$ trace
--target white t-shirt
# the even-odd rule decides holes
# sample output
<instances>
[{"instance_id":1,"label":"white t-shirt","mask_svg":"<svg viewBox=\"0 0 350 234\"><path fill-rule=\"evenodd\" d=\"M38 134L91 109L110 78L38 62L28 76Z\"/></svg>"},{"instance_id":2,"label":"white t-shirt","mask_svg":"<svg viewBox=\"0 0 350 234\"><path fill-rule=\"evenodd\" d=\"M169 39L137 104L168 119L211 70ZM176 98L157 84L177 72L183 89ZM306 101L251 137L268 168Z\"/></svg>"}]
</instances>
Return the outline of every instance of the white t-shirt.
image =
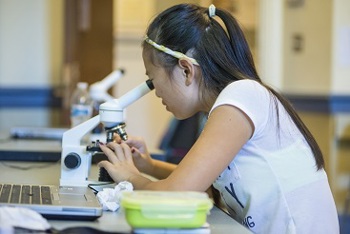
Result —
<instances>
[{"instance_id":1,"label":"white t-shirt","mask_svg":"<svg viewBox=\"0 0 350 234\"><path fill-rule=\"evenodd\" d=\"M315 159L307 143L279 101L275 102L269 91L257 82L250 80L243 80L231 83L219 95L211 111L222 105L230 105L240 109L251 119L254 125L254 132L250 140L246 143L227 168L215 181L214 186L219 192L228 210L233 217L255 233L273 233L280 234L289 233L306 234L315 233L320 234L324 233L328 234L339 233L339 226L337 212L326 174L324 170L317 170ZM279 128L278 126L275 103L277 103L279 111Z\"/></svg>"}]
</instances>

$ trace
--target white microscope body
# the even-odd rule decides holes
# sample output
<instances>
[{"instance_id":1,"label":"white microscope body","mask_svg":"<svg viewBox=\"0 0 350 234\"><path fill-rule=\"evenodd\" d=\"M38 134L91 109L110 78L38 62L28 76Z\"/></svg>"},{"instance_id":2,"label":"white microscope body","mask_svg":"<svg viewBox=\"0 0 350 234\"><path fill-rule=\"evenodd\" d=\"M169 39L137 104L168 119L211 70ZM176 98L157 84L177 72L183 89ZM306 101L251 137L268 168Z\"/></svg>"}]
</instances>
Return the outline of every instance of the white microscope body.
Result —
<instances>
[{"instance_id":1,"label":"white microscope body","mask_svg":"<svg viewBox=\"0 0 350 234\"><path fill-rule=\"evenodd\" d=\"M85 187L89 184L97 182L95 181L89 181L90 168L91 166L93 152L91 148L99 149L98 143L94 142L92 147L81 145L82 138L101 122L104 126L107 134L106 138L108 142L113 140L113 134L116 133L120 135L122 139L127 140L127 135L124 129L125 126L124 109L131 104L149 92L154 88L151 80L146 81L128 92L118 99L109 98L110 100L100 105L99 114L77 126L67 131L63 135L62 142L61 165L61 171L60 186L83 186Z\"/></svg>"}]
</instances>

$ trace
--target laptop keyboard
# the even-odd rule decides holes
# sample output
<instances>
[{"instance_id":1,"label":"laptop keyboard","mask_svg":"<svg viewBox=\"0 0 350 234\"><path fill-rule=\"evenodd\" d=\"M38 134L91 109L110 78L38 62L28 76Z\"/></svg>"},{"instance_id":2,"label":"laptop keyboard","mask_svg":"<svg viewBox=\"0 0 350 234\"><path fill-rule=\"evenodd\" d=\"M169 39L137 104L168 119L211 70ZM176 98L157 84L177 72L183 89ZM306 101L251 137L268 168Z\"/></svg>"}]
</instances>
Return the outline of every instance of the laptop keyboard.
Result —
<instances>
[{"instance_id":1,"label":"laptop keyboard","mask_svg":"<svg viewBox=\"0 0 350 234\"><path fill-rule=\"evenodd\" d=\"M5 184L0 184L0 203L26 204L45 204L47 205L52 204L51 193L50 188L49 186L29 185L6 184Z\"/></svg>"}]
</instances>

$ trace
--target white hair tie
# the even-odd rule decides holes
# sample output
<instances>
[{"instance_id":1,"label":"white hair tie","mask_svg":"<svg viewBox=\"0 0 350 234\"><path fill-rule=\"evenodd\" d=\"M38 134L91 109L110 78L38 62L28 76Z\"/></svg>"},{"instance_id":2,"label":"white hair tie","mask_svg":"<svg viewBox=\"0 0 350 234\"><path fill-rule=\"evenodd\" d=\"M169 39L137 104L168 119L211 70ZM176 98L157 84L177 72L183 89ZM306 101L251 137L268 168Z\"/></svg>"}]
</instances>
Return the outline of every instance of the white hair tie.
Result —
<instances>
[{"instance_id":1,"label":"white hair tie","mask_svg":"<svg viewBox=\"0 0 350 234\"><path fill-rule=\"evenodd\" d=\"M212 18L215 16L216 6L215 8L214 4L211 4L209 7L209 17Z\"/></svg>"}]
</instances>

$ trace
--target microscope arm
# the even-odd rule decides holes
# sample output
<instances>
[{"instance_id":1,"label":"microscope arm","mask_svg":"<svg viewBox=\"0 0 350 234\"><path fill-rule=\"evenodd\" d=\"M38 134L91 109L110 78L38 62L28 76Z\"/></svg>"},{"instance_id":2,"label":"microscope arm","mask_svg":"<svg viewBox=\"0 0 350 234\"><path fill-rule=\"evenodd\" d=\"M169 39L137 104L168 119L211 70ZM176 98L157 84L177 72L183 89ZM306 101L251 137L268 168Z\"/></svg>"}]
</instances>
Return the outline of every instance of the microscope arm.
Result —
<instances>
[{"instance_id":1,"label":"microscope arm","mask_svg":"<svg viewBox=\"0 0 350 234\"><path fill-rule=\"evenodd\" d=\"M103 102L108 101L113 99L113 97L107 93L108 89L112 87L123 75L124 74L124 70L123 69L119 69L114 71L107 76L102 80L95 83L90 86L90 95L92 99L98 102Z\"/></svg>"},{"instance_id":2,"label":"microscope arm","mask_svg":"<svg viewBox=\"0 0 350 234\"><path fill-rule=\"evenodd\" d=\"M90 183L88 179L90 171L92 157L92 153L86 151L86 146L81 145L81 141L84 136L96 126L100 123L100 116L98 115L94 117L67 131L63 135L62 141L61 164L61 169L60 186L81 186L85 187Z\"/></svg>"},{"instance_id":3,"label":"microscope arm","mask_svg":"<svg viewBox=\"0 0 350 234\"><path fill-rule=\"evenodd\" d=\"M82 138L95 127L100 123L100 117L101 116L97 115L90 119L64 132L62 140L62 144L63 146L72 145L80 145L81 143Z\"/></svg>"}]
</instances>

